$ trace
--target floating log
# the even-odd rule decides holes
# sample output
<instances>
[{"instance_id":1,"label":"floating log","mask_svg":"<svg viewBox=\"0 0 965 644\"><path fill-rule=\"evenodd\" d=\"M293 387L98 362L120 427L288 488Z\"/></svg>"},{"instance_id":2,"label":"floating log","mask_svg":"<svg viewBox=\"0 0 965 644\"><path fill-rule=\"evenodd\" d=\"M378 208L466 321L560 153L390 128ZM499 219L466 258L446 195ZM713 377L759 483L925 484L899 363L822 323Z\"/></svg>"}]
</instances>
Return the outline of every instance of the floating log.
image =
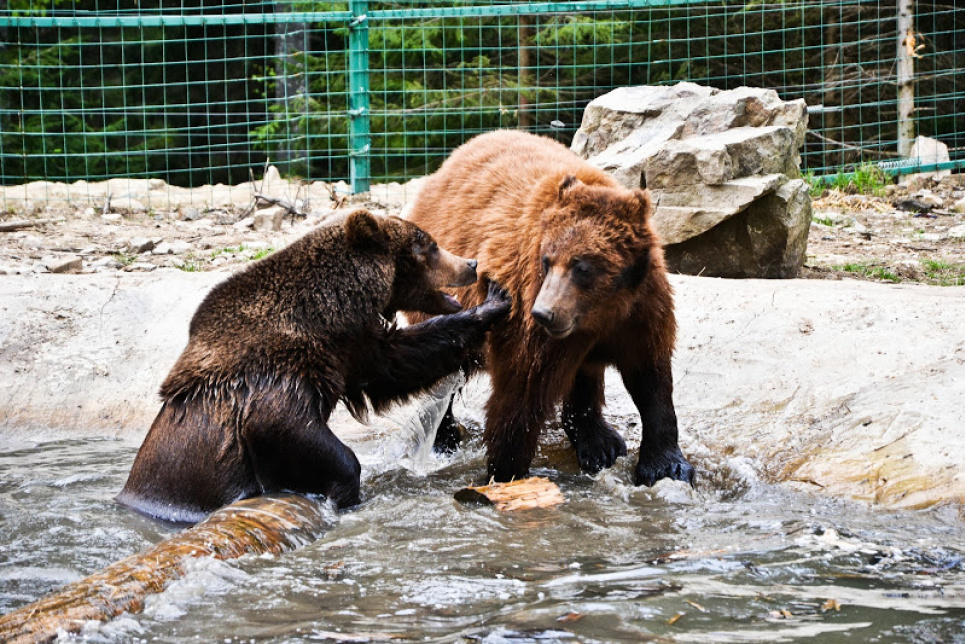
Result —
<instances>
[{"instance_id":1,"label":"floating log","mask_svg":"<svg viewBox=\"0 0 965 644\"><path fill-rule=\"evenodd\" d=\"M309 544L321 536L330 524L330 515L322 504L297 494L257 497L237 502L219 510L203 521L140 553L117 562L86 578L70 584L35 602L0 617L0 642L19 644L53 641L60 631L79 632L89 620L108 621L119 614L141 612L147 595L161 592L169 583L183 576L188 558L210 556L225 560L248 554L281 553Z\"/></svg>"},{"instance_id":2,"label":"floating log","mask_svg":"<svg viewBox=\"0 0 965 644\"><path fill-rule=\"evenodd\" d=\"M487 485L466 487L456 492L455 498L462 502L474 502L494 505L498 511L510 511L523 510L541 507L550 507L563 503L565 499L557 485L544 477L531 477L504 483L491 483Z\"/></svg>"}]
</instances>

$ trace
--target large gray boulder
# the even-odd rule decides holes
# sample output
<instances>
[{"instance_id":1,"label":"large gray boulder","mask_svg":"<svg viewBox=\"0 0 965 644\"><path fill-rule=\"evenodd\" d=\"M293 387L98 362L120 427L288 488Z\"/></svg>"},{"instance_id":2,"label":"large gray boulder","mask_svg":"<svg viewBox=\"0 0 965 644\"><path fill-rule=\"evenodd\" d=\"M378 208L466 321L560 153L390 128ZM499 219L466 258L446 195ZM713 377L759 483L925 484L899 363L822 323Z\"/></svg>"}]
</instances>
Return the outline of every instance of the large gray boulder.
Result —
<instances>
[{"instance_id":1,"label":"large gray boulder","mask_svg":"<svg viewBox=\"0 0 965 644\"><path fill-rule=\"evenodd\" d=\"M587 107L571 148L592 164L609 173L627 188L649 187L657 204L653 224L666 245L667 266L673 271L724 277L792 278L804 262L811 209L807 183L800 179L800 153L808 121L804 100L785 102L772 90L742 87L727 92L687 82L672 86L645 86L620 88L594 100Z\"/></svg>"}]
</instances>

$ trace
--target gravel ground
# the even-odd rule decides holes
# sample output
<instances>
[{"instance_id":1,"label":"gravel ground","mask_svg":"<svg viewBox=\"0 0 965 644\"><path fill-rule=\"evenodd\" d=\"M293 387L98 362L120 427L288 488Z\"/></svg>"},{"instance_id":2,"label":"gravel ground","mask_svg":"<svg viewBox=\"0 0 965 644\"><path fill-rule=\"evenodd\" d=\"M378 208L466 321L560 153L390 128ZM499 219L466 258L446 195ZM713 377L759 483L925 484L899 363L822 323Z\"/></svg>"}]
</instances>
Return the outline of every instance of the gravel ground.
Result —
<instances>
[{"instance_id":1,"label":"gravel ground","mask_svg":"<svg viewBox=\"0 0 965 644\"><path fill-rule=\"evenodd\" d=\"M175 267L188 272L230 270L280 248L340 212L359 204L381 213L398 214L404 202L406 188L395 184L375 187L370 195L339 199L337 186L319 187L318 181L305 189L283 183L283 189L273 191L287 205L295 205L298 215L283 207L244 193L230 202L211 207L176 205L147 207L129 197L37 207L27 200L28 207L0 212L0 274L58 272L151 271L159 267ZM948 285L965 285L965 175L957 174L939 180L927 177L910 178L897 185L886 185L877 196L830 190L815 198L806 264L799 277L823 279L850 278L890 282L919 282ZM151 186L152 194L177 191L155 181ZM30 225L14 230L2 230L24 220ZM313 200L299 200L299 194L315 194ZM96 193L95 184L86 185L87 193Z\"/></svg>"},{"instance_id":2,"label":"gravel ground","mask_svg":"<svg viewBox=\"0 0 965 644\"><path fill-rule=\"evenodd\" d=\"M827 191L813 201L813 219L808 242L807 261L800 277L839 279L845 277L888 282L920 282L942 285L965 285L965 174L956 174L937 180L926 177L906 180L899 184L885 186L880 195L848 194L837 190Z\"/></svg>"}]
</instances>

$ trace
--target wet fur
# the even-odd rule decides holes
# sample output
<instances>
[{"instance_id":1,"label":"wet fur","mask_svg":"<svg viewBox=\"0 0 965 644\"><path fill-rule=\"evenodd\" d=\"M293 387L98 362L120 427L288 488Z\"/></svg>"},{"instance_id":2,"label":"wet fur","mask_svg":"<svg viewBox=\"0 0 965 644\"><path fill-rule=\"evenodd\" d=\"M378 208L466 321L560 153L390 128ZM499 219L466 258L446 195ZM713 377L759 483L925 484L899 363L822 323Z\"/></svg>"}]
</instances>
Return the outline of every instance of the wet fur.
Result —
<instances>
[{"instance_id":1,"label":"wet fur","mask_svg":"<svg viewBox=\"0 0 965 644\"><path fill-rule=\"evenodd\" d=\"M671 361L676 331L672 291L665 273L662 248L649 223L652 206L647 191L628 191L553 140L514 131L498 131L479 136L459 148L423 186L409 217L453 252L478 258L481 269L507 288L513 296L512 314L495 328L486 347L484 361L494 389L485 409L488 473L500 481L527 475L543 426L561 407L563 424L584 470L593 472L610 465L627 450L622 437L602 419L604 368L611 365L617 367L641 415L643 433L635 482L650 484L665 476L692 481L694 470L679 451L672 391ZM561 339L552 339L531 314L544 279L542 256L553 253L556 266L568 266L578 256L596 256L600 269L590 287L577 289L575 301L564 303L579 320L576 331ZM465 303L480 302L484 293L471 287L458 293Z\"/></svg>"},{"instance_id":2,"label":"wet fur","mask_svg":"<svg viewBox=\"0 0 965 644\"><path fill-rule=\"evenodd\" d=\"M461 365L471 350L478 349L490 324L501 314L494 302L401 329L385 321L403 308L439 313L447 309L431 283L476 276L461 257L429 258L421 251L433 245L432 239L412 224L396 219L377 219L366 213L349 217L343 225L322 227L217 285L202 302L190 323L189 343L159 390L164 403L138 454L119 501L151 515L177 521L195 521L222 505L261 493L286 490L327 495L343 506L358 503L360 466L353 452L332 433L326 421L340 400L359 418L371 407L378 412L425 389Z\"/></svg>"}]
</instances>

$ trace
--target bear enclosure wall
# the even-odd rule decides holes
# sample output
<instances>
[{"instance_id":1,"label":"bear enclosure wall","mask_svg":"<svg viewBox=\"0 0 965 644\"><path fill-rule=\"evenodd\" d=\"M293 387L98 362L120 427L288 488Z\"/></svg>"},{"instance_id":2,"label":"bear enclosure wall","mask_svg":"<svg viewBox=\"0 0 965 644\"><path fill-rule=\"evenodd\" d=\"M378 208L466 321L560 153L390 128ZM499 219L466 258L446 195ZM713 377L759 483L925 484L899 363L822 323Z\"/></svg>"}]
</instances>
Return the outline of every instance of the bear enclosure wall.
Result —
<instances>
[{"instance_id":1,"label":"bear enclosure wall","mask_svg":"<svg viewBox=\"0 0 965 644\"><path fill-rule=\"evenodd\" d=\"M406 180L433 171L453 148L477 133L497 128L522 128L570 143L588 101L619 86L692 81L724 89L746 85L776 89L783 99L805 98L811 120L802 161L807 171L825 175L871 161L895 172L910 171L923 160L906 160L909 135L931 136L948 145L951 169L965 165L965 13L951 2L871 1L696 2L692 0L617 0L505 3L461 0L438 2L352 0L348 3L207 1L6 0L0 3L0 184L122 177L158 178L182 186L242 182L261 175L268 159L286 175L329 181L347 180L355 191L365 191L370 183ZM912 15L900 17L902 4Z\"/></svg>"}]
</instances>

